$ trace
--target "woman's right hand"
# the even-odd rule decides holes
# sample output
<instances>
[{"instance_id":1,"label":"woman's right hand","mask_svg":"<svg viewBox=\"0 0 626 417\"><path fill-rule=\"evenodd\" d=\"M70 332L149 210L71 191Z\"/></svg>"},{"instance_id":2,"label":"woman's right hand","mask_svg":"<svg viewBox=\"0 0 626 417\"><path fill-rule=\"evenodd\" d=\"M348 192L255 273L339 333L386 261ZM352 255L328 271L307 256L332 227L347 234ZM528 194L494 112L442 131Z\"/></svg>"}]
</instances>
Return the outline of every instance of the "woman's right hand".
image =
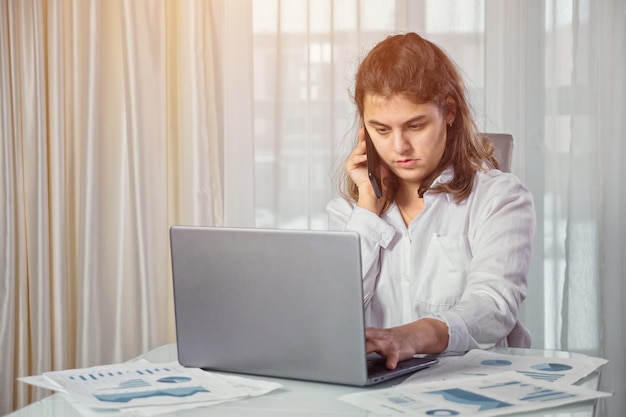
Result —
<instances>
[{"instance_id":1,"label":"woman's right hand","mask_svg":"<svg viewBox=\"0 0 626 417\"><path fill-rule=\"evenodd\" d=\"M395 369L399 361L407 359L411 357L415 354L424 354L441 353L447 348L449 341L449 332L448 325L442 321L432 318L423 318L416 321L392 328L386 329L366 327L366 349L367 353L376 352L387 358L387 365L388 369Z\"/></svg>"},{"instance_id":2,"label":"woman's right hand","mask_svg":"<svg viewBox=\"0 0 626 417\"><path fill-rule=\"evenodd\" d=\"M358 140L357 144L351 153L344 165L344 169L358 188L359 197L357 205L379 215L382 210L384 203L384 182L383 185L383 198L379 199L376 196L373 188L369 179L367 168L367 159L365 137L365 132L364 128L360 128L358 134Z\"/></svg>"}]
</instances>

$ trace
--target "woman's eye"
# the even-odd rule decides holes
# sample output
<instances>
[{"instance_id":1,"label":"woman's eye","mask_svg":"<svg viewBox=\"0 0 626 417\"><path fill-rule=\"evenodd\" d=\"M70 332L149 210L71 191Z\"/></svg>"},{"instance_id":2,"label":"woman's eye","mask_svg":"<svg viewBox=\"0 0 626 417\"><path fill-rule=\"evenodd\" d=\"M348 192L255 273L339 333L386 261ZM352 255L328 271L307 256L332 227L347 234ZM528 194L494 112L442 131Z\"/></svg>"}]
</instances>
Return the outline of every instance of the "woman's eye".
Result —
<instances>
[{"instance_id":1,"label":"woman's eye","mask_svg":"<svg viewBox=\"0 0 626 417\"><path fill-rule=\"evenodd\" d=\"M381 134L379 135L384 135L388 133L390 131L387 129L383 129L380 128L376 129L377 133Z\"/></svg>"}]
</instances>

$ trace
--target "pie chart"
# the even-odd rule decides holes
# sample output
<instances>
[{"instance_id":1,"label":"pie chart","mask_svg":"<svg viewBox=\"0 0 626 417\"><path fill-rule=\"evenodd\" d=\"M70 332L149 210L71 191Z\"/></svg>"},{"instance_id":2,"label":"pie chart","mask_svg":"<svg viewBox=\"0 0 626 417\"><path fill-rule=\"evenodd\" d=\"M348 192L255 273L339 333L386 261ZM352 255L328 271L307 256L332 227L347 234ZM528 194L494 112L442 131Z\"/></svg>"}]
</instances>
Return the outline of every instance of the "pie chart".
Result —
<instances>
[{"instance_id":1,"label":"pie chart","mask_svg":"<svg viewBox=\"0 0 626 417\"><path fill-rule=\"evenodd\" d=\"M539 371L550 372L560 372L567 371L573 368L572 367L572 366L564 364L556 363L539 363L541 364L532 365L531 368Z\"/></svg>"}]
</instances>

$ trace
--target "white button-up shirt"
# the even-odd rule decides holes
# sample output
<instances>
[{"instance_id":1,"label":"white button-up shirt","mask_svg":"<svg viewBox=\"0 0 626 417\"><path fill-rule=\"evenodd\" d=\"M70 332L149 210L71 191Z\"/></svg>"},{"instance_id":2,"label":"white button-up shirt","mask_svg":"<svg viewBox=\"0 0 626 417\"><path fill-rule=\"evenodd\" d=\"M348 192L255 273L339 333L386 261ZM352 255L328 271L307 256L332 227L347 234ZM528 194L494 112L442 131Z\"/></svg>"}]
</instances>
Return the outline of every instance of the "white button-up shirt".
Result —
<instances>
[{"instance_id":1,"label":"white button-up shirt","mask_svg":"<svg viewBox=\"0 0 626 417\"><path fill-rule=\"evenodd\" d=\"M462 352L475 348L487 348L495 345L530 347L530 335L518 320L519 307L526 295L527 277L536 227L536 217L531 193L514 175L494 170L477 173L470 196L458 205L450 194L429 192L424 193L424 210L406 227L397 206L393 204L380 217L341 198L334 199L327 206L330 230L354 230L360 234L366 324L373 327L388 328L408 323L426 317L433 317L446 322L449 330L449 342L446 352ZM452 170L447 170L434 183L449 181L452 177Z\"/></svg>"}]
</instances>

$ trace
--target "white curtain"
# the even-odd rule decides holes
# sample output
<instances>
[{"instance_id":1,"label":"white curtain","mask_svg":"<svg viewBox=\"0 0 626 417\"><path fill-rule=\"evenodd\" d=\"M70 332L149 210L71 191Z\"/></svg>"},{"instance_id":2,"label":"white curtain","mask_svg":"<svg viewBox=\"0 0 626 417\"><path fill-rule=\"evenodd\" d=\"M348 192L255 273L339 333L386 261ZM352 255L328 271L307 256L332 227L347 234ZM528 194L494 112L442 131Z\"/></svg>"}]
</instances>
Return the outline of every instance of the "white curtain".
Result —
<instances>
[{"instance_id":1,"label":"white curtain","mask_svg":"<svg viewBox=\"0 0 626 417\"><path fill-rule=\"evenodd\" d=\"M626 88L623 75L626 64L626 0L189 0L80 1L0 0L0 322L0 360L7 365L0 368L0 414L43 396L15 382L16 377L57 369L123 360L174 339L173 331L167 229L173 223L248 225L288 228L326 228L325 204L336 192L334 177L353 136L354 107L349 95L358 61L381 38L397 31L416 31L445 48L464 71L478 123L483 131L512 133L516 140L513 169L535 195L539 226L524 317L533 334L533 347L574 351L607 357L610 361L602 372L601 389L615 391L613 398L600 401L598 416L616 416L626 409L626 316L623 305L626 249L626 169L621 160L626 156Z\"/></svg>"},{"instance_id":2,"label":"white curtain","mask_svg":"<svg viewBox=\"0 0 626 417\"><path fill-rule=\"evenodd\" d=\"M462 68L480 128L484 131L512 133L516 140L513 170L531 189L536 201L539 228L523 319L533 332L533 347L571 351L606 357L611 361L602 372L601 389L616 392L612 399L600 401L598 415L615 416L626 410L626 327L624 318L626 239L626 150L626 1L622 0L386 0L253 0L255 90L249 99L255 102L255 216L257 226L296 228L326 228L324 205L335 192L334 175L353 137L354 108L348 95L358 61L374 43L391 33L414 30L443 47Z\"/></svg>"},{"instance_id":3,"label":"white curtain","mask_svg":"<svg viewBox=\"0 0 626 417\"><path fill-rule=\"evenodd\" d=\"M122 361L174 340L168 229L171 224L219 224L223 222L222 182L217 97L218 68L215 59L216 43L211 6L208 2L174 2L147 0L119 1L41 1L3 0L0 4L0 130L0 362L0 415L47 394L16 382L16 377L39 374L45 371Z\"/></svg>"}]
</instances>

